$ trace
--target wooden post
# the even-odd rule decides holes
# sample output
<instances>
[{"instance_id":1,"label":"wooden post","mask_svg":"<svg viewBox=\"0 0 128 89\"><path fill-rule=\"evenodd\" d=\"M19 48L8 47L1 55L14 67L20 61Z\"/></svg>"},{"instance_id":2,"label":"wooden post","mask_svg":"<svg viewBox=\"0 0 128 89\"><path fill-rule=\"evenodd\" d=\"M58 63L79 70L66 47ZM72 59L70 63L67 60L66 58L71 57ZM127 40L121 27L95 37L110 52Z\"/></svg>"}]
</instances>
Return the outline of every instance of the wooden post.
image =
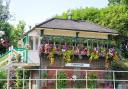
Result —
<instances>
[{"instance_id":1,"label":"wooden post","mask_svg":"<svg viewBox=\"0 0 128 89\"><path fill-rule=\"evenodd\" d=\"M88 47L88 38L87 40L87 49Z\"/></svg>"}]
</instances>

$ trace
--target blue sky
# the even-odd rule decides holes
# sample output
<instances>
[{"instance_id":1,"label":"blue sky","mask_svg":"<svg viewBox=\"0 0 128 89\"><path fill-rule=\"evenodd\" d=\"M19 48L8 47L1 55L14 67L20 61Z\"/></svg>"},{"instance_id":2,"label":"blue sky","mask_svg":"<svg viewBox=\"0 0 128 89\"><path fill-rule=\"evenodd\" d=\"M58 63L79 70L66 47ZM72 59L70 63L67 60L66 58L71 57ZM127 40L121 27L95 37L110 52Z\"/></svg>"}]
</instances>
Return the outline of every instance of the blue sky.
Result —
<instances>
[{"instance_id":1,"label":"blue sky","mask_svg":"<svg viewBox=\"0 0 128 89\"><path fill-rule=\"evenodd\" d=\"M60 14L65 11L69 9L73 9L83 7L94 7L101 8L107 6L108 1L106 0L11 0L10 5L10 10L11 14L15 16L15 19L11 20L12 25L13 24L15 24L20 20L24 20L27 24L27 26L34 26L34 25L44 21L45 20L52 17L53 16L57 14Z\"/></svg>"}]
</instances>

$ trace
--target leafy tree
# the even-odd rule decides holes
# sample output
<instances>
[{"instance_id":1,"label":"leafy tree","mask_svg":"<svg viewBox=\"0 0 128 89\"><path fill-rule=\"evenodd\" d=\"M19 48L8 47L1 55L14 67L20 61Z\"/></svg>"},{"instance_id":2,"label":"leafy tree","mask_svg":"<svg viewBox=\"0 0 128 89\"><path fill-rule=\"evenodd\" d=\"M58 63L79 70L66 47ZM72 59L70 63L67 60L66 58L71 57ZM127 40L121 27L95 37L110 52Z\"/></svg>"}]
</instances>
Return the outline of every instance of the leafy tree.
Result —
<instances>
[{"instance_id":1,"label":"leafy tree","mask_svg":"<svg viewBox=\"0 0 128 89\"><path fill-rule=\"evenodd\" d=\"M5 33L6 34L2 37L7 39L7 40L11 39L12 32L13 26L8 23L9 22L0 21L0 31L4 31Z\"/></svg>"},{"instance_id":2,"label":"leafy tree","mask_svg":"<svg viewBox=\"0 0 128 89\"><path fill-rule=\"evenodd\" d=\"M13 28L11 38L12 39L11 43L12 43L14 47L17 47L17 43L22 36L24 31L25 26L25 22L23 21L19 21L19 22L16 27Z\"/></svg>"},{"instance_id":3,"label":"leafy tree","mask_svg":"<svg viewBox=\"0 0 128 89\"><path fill-rule=\"evenodd\" d=\"M9 12L9 6L10 0L4 0L4 1L6 4L5 6L3 3L3 0L0 0L0 20L5 21L7 21L10 17L11 16Z\"/></svg>"},{"instance_id":4,"label":"leafy tree","mask_svg":"<svg viewBox=\"0 0 128 89\"><path fill-rule=\"evenodd\" d=\"M128 6L124 5L111 5L113 6L109 6L104 8L99 9L95 8L82 8L71 10L72 15L72 19L75 20L87 20L103 26L116 30L120 33L119 34L126 36L128 36ZM67 19L68 15L68 11L63 13L61 14L63 15L57 16L55 17L60 18Z\"/></svg>"},{"instance_id":5,"label":"leafy tree","mask_svg":"<svg viewBox=\"0 0 128 89\"><path fill-rule=\"evenodd\" d=\"M71 10L65 11L67 12L62 13L62 15L58 16L59 15L56 16L57 18L68 19L68 12L71 11L73 21L74 20L92 20L96 18L97 17L99 16L97 16L99 12L97 8L93 8L92 6L91 8L85 7L87 8L82 8Z\"/></svg>"},{"instance_id":6,"label":"leafy tree","mask_svg":"<svg viewBox=\"0 0 128 89\"><path fill-rule=\"evenodd\" d=\"M15 27L7 22L10 17L9 8L9 0L5 0L6 4L7 5L3 5L3 0L0 0L0 31L4 31L5 33L6 34L1 37L0 36L0 40L1 38L7 41L6 43L8 44L3 44L2 45L0 41L0 49L1 49L0 53L5 53L6 51L7 48L8 50L9 45L5 47L4 45L5 45L9 44L15 46L13 47L17 47L17 43L20 38L22 35L24 31L25 26L25 22L23 21L19 21L19 22L16 27Z\"/></svg>"},{"instance_id":7,"label":"leafy tree","mask_svg":"<svg viewBox=\"0 0 128 89\"><path fill-rule=\"evenodd\" d=\"M119 4L128 5L128 0L107 0L109 1L109 5L115 5Z\"/></svg>"},{"instance_id":8,"label":"leafy tree","mask_svg":"<svg viewBox=\"0 0 128 89\"><path fill-rule=\"evenodd\" d=\"M8 43L9 45L9 41L11 38L11 32L12 34L11 29L14 27L7 22L7 21L10 17L9 8L9 0L4 0L4 1L6 4L4 4L3 5L3 0L0 0L0 31L4 31L5 33L5 35L1 37L0 38L1 40L1 38L5 41L3 43L0 41L0 54L3 53L5 53L7 48L9 47Z\"/></svg>"},{"instance_id":9,"label":"leafy tree","mask_svg":"<svg viewBox=\"0 0 128 89\"><path fill-rule=\"evenodd\" d=\"M127 23L128 19L128 7L124 5L117 5L115 6L109 6L105 8L100 9L99 12L99 18L96 19L98 19L97 23L104 26L112 29L116 29L119 33L119 34L124 35L128 35L127 32L128 34L128 25L127 27L128 21ZM95 22L95 19L94 20Z\"/></svg>"},{"instance_id":10,"label":"leafy tree","mask_svg":"<svg viewBox=\"0 0 128 89\"><path fill-rule=\"evenodd\" d=\"M10 37L11 33L11 30L9 30L13 27L6 21L10 18L9 7L9 2L10 4L9 0L5 0L4 1L6 4L4 6L3 1L3 0L0 0L0 32L2 30L3 32L4 30L6 35L3 37L7 37L5 38L10 39L11 35Z\"/></svg>"}]
</instances>

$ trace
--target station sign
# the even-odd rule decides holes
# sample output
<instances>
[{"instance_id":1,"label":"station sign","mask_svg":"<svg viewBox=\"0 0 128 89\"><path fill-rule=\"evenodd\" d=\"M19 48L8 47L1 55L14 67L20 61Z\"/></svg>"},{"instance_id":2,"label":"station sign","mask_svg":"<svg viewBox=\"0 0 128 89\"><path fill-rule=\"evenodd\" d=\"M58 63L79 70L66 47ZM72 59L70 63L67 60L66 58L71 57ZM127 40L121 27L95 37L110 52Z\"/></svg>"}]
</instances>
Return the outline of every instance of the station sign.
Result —
<instances>
[{"instance_id":1,"label":"station sign","mask_svg":"<svg viewBox=\"0 0 128 89\"><path fill-rule=\"evenodd\" d=\"M90 67L90 64L84 63L66 63L65 66L68 67Z\"/></svg>"}]
</instances>

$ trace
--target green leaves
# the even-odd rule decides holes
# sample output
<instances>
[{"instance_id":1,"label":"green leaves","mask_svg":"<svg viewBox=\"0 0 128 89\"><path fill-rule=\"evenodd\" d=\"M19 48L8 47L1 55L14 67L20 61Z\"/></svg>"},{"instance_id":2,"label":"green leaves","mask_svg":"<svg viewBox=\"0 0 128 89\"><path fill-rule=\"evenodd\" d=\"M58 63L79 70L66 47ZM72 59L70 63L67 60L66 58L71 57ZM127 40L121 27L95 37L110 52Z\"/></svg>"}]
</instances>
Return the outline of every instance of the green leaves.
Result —
<instances>
[{"instance_id":1,"label":"green leaves","mask_svg":"<svg viewBox=\"0 0 128 89\"><path fill-rule=\"evenodd\" d=\"M11 39L11 44L15 47L17 47L17 43L23 35L24 30L25 26L25 22L23 21L19 21L19 22L15 28L14 26L12 30L11 28L12 36L11 34L11 38L10 41Z\"/></svg>"},{"instance_id":2,"label":"green leaves","mask_svg":"<svg viewBox=\"0 0 128 89\"><path fill-rule=\"evenodd\" d=\"M119 34L126 36L128 36L128 6L120 4L118 5L111 5L107 7L99 9L95 8L90 7L92 8L85 7L87 8L82 8L70 10L72 14L72 19L75 20L88 20L92 22L96 23L105 27L107 27L115 30L119 32ZM68 11L66 12L64 12L61 16L57 16L55 17L67 19L68 15L67 16Z\"/></svg>"},{"instance_id":3,"label":"green leaves","mask_svg":"<svg viewBox=\"0 0 128 89\"><path fill-rule=\"evenodd\" d=\"M6 73L5 71L0 71L0 79L6 79L7 78ZM2 87L4 86L3 85L7 84L6 83L6 81L2 81L4 80L0 81L0 89L6 89Z\"/></svg>"},{"instance_id":4,"label":"green leaves","mask_svg":"<svg viewBox=\"0 0 128 89\"><path fill-rule=\"evenodd\" d=\"M120 4L124 5L128 5L128 0L108 0L109 2L108 6L109 5L118 5Z\"/></svg>"},{"instance_id":5,"label":"green leaves","mask_svg":"<svg viewBox=\"0 0 128 89\"><path fill-rule=\"evenodd\" d=\"M57 80L57 88L60 89L66 88L66 84L67 84L66 80ZM66 79L67 77L65 73L63 72L59 72L57 75L57 79Z\"/></svg>"},{"instance_id":6,"label":"green leaves","mask_svg":"<svg viewBox=\"0 0 128 89\"><path fill-rule=\"evenodd\" d=\"M0 20L3 21L7 21L10 17L9 8L8 5L9 7L9 2L6 0L0 0ZM6 5L3 4L3 1L6 2Z\"/></svg>"}]
</instances>

